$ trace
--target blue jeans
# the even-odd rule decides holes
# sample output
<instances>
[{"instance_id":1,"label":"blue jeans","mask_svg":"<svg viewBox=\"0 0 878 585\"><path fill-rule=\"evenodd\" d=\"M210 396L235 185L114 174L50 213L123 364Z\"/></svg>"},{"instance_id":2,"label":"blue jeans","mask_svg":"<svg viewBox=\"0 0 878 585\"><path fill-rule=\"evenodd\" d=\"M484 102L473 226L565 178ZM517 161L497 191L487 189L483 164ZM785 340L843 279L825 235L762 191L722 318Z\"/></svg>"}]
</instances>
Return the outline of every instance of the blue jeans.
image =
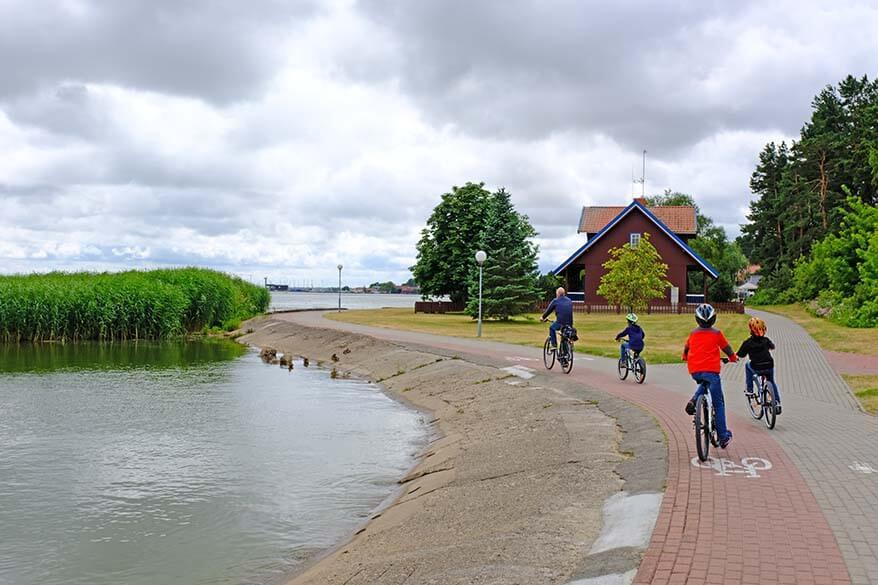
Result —
<instances>
[{"instance_id":1,"label":"blue jeans","mask_svg":"<svg viewBox=\"0 0 878 585\"><path fill-rule=\"evenodd\" d=\"M564 326L555 321L550 325L549 330L550 342L553 347L557 347L557 332L561 330Z\"/></svg>"},{"instance_id":2,"label":"blue jeans","mask_svg":"<svg viewBox=\"0 0 878 585\"><path fill-rule=\"evenodd\" d=\"M630 345L628 341L623 341L620 348L620 360L626 360L626 352L630 349ZM633 350L636 356L642 349L640 350Z\"/></svg>"},{"instance_id":3,"label":"blue jeans","mask_svg":"<svg viewBox=\"0 0 878 585\"><path fill-rule=\"evenodd\" d=\"M724 400L720 375L716 373L708 372L697 372L692 374L692 378L700 384L693 397L693 401L703 394L701 383L706 382L709 386L709 390L715 412L715 418L716 428L721 441L732 437L732 433L727 427L726 422Z\"/></svg>"},{"instance_id":4,"label":"blue jeans","mask_svg":"<svg viewBox=\"0 0 878 585\"><path fill-rule=\"evenodd\" d=\"M760 375L765 376L767 380L771 382L773 390L775 402L776 404L780 404L781 400L778 386L774 378L774 369L772 368L765 370L757 370L751 366L751 362L747 362L745 366L746 378L746 390L751 393L753 390L756 377Z\"/></svg>"}]
</instances>

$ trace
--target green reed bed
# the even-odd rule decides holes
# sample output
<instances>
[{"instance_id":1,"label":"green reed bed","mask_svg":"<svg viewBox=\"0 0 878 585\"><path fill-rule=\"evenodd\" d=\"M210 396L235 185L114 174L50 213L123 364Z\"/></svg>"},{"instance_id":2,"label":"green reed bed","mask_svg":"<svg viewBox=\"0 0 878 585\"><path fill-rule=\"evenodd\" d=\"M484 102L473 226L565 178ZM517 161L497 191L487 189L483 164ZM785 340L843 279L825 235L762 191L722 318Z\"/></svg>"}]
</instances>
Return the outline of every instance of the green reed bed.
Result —
<instances>
[{"instance_id":1,"label":"green reed bed","mask_svg":"<svg viewBox=\"0 0 878 585\"><path fill-rule=\"evenodd\" d=\"M114 273L55 273L26 275L0 276L0 340L8 341L164 339L213 328L234 329L243 320L265 311L269 303L269 294L265 289L224 273L198 268L184 268Z\"/></svg>"}]
</instances>

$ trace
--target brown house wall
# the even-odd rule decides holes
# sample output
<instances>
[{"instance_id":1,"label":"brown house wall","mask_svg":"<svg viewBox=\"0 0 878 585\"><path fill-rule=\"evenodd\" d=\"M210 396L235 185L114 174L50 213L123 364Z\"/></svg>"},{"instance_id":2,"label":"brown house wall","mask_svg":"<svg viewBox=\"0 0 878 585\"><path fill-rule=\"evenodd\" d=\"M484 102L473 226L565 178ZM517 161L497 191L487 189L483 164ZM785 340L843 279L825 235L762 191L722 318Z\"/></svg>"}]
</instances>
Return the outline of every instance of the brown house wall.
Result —
<instances>
[{"instance_id":1,"label":"brown house wall","mask_svg":"<svg viewBox=\"0 0 878 585\"><path fill-rule=\"evenodd\" d=\"M569 282L574 283L580 270L585 269L585 278L584 287L580 288L572 285L572 290L582 290L585 294L585 301L592 303L605 303L606 299L596 293L601 278L606 272L602 265L609 259L609 250L614 247L620 247L629 242L629 234L634 232L650 234L650 241L668 266L667 279L680 290L680 302L684 302L687 291L687 267L696 263L676 243L651 221L635 208L608 232L604 234L598 242L576 259L566 271ZM670 289L663 298L658 300L670 301ZM690 291L697 294L702 291Z\"/></svg>"}]
</instances>

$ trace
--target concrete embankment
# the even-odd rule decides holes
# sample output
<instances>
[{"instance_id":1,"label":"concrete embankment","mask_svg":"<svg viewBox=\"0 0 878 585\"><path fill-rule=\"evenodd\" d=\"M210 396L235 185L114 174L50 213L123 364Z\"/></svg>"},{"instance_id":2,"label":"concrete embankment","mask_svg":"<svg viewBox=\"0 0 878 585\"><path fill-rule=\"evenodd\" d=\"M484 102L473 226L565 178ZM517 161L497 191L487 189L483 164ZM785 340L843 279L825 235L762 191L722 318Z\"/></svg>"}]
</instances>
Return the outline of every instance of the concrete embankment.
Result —
<instances>
[{"instance_id":1,"label":"concrete embankment","mask_svg":"<svg viewBox=\"0 0 878 585\"><path fill-rule=\"evenodd\" d=\"M503 368L504 364L421 347L405 347L362 335L305 326L269 315L244 325L254 331L240 339L245 343L303 357L336 369L337 373L376 381L391 396L422 410L435 435L413 470L401 480L397 500L378 513L347 542L307 568L291 584L404 584L539 583L597 582L594 578L633 576L652 526L666 467L666 449L660 430L648 413L561 377L535 373L526 367ZM652 493L651 505L639 496Z\"/></svg>"}]
</instances>

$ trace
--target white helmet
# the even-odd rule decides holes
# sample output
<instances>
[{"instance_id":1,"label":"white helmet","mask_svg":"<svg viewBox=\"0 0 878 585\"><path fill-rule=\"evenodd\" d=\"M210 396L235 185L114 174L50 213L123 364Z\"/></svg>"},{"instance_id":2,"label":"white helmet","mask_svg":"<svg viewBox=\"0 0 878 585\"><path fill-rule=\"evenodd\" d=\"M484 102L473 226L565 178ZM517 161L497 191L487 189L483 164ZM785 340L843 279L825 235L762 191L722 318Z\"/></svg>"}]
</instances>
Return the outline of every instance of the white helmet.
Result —
<instances>
[{"instance_id":1,"label":"white helmet","mask_svg":"<svg viewBox=\"0 0 878 585\"><path fill-rule=\"evenodd\" d=\"M703 328L708 328L713 326L716 321L716 310L709 304L704 303L698 306L695 311L695 318L698 325Z\"/></svg>"}]
</instances>

